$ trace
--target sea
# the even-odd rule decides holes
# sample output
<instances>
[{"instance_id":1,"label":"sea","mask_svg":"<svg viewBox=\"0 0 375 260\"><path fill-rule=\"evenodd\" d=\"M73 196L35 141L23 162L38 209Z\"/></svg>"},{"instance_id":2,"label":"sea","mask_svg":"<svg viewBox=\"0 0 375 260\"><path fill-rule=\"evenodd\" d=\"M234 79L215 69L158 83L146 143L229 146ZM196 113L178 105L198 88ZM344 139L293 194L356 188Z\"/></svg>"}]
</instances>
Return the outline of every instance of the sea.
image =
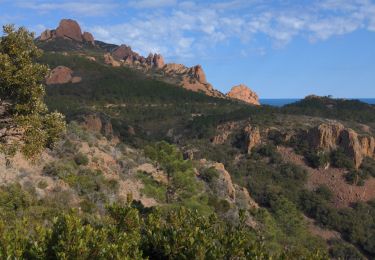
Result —
<instances>
[{"instance_id":1,"label":"sea","mask_svg":"<svg viewBox=\"0 0 375 260\"><path fill-rule=\"evenodd\" d=\"M267 105L279 107L296 102L300 100L302 100L298 98L287 98L283 99L260 99L260 103L263 105ZM375 105L375 98L358 98L354 100L359 100L365 103Z\"/></svg>"}]
</instances>

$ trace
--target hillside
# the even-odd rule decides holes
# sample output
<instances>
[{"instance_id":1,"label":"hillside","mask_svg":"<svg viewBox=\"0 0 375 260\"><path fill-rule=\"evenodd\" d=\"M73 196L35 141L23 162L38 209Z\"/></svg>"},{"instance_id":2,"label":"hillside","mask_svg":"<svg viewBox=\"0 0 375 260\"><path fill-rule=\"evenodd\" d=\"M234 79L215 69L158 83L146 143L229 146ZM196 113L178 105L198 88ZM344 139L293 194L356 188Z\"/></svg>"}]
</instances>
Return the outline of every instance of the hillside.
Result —
<instances>
[{"instance_id":1,"label":"hillside","mask_svg":"<svg viewBox=\"0 0 375 260\"><path fill-rule=\"evenodd\" d=\"M23 242L25 251L37 260L48 254L63 254L64 243L81 239L83 246L74 252L84 251L87 259L91 257L116 258L111 251L130 258L171 259L191 258L208 259L328 259L372 259L375 255L375 133L374 107L357 101L338 100L325 97L307 97L302 101L280 108L255 104L259 96L242 86L226 96L215 90L197 69L178 66L168 74L168 64L161 65L160 54L152 54L152 60L140 56L125 45L120 46L96 41L87 34L60 25L59 29L43 32L35 44L45 51L38 62L49 66L53 70L47 79L45 102L51 111L57 110L65 115L68 122L68 130L53 149L46 149L38 161L30 162L18 153L13 159L1 154L0 167L0 258L4 246L10 244L15 230L20 233L28 228L33 230ZM104 249L95 253L95 245L101 244ZM21 217L29 221L21 223ZM118 248L127 248L124 253ZM45 234L38 237L37 232Z\"/></svg>"}]
</instances>

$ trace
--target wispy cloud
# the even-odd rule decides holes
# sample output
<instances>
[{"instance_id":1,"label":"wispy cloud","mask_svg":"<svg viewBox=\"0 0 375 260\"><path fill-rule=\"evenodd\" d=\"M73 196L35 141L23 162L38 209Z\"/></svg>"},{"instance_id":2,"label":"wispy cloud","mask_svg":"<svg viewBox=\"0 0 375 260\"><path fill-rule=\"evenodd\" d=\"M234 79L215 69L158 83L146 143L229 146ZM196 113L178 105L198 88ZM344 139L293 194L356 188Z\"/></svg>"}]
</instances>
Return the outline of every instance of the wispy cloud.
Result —
<instances>
[{"instance_id":1,"label":"wispy cloud","mask_svg":"<svg viewBox=\"0 0 375 260\"><path fill-rule=\"evenodd\" d=\"M55 1L22 1L17 3L16 3L18 7L30 9L43 13L47 13L53 11L58 11L67 12L71 14L76 14L84 16L99 16L106 15L110 11L114 10L117 5L112 2L108 2L102 3L104 2L86 1L63 1L59 2Z\"/></svg>"},{"instance_id":2,"label":"wispy cloud","mask_svg":"<svg viewBox=\"0 0 375 260\"><path fill-rule=\"evenodd\" d=\"M139 8L158 8L170 6L173 6L177 4L177 0L138 0L134 1L131 1L128 5L132 7Z\"/></svg>"},{"instance_id":3,"label":"wispy cloud","mask_svg":"<svg viewBox=\"0 0 375 260\"><path fill-rule=\"evenodd\" d=\"M210 48L230 42L238 42L242 49L254 50L261 49L263 54L268 43L277 48L282 48L297 37L302 37L311 42L323 41L335 36L350 33L361 29L375 32L375 4L373 0L343 0L295 1L272 0L268 1L258 0L214 0L210 1L186 0L137 0L121 1L111 0L106 2L94 0L77 1L67 0L63 1L33 0L19 2L15 0L17 6L47 13L59 10L66 13L84 16L101 16L113 13L117 18L124 17L121 23L103 25L99 18L95 25L87 24L86 29L92 31L98 39L119 44L125 43L130 45L143 54L150 52L161 52L170 57L185 59L196 56L204 56ZM253 40L259 37L269 39L267 43L262 42L256 47Z\"/></svg>"}]
</instances>

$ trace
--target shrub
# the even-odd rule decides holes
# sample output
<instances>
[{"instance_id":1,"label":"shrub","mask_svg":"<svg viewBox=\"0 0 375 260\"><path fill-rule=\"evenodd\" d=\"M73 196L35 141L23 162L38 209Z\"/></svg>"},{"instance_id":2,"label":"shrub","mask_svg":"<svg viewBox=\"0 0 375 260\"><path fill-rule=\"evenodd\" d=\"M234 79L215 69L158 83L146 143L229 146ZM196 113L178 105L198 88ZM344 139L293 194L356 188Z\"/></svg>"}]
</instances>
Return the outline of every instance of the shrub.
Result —
<instances>
[{"instance_id":1,"label":"shrub","mask_svg":"<svg viewBox=\"0 0 375 260\"><path fill-rule=\"evenodd\" d=\"M337 150L332 152L330 158L331 156L331 162L334 167L340 168L344 168L350 170L356 169L353 161L349 156L348 157L342 149L337 149Z\"/></svg>"},{"instance_id":2,"label":"shrub","mask_svg":"<svg viewBox=\"0 0 375 260\"><path fill-rule=\"evenodd\" d=\"M309 151L305 153L305 158L309 165L314 168L318 168L325 167L329 162L330 161L329 154L328 154L323 151Z\"/></svg>"},{"instance_id":3,"label":"shrub","mask_svg":"<svg viewBox=\"0 0 375 260\"><path fill-rule=\"evenodd\" d=\"M217 171L214 167L209 167L211 168L206 168L201 171L200 174L200 178L207 182L207 183L211 183L216 179L219 177L219 173Z\"/></svg>"},{"instance_id":4,"label":"shrub","mask_svg":"<svg viewBox=\"0 0 375 260\"><path fill-rule=\"evenodd\" d=\"M80 153L79 153L74 156L74 161L75 161L77 165L81 165L85 166L88 165L89 161L89 159L86 154Z\"/></svg>"}]
</instances>

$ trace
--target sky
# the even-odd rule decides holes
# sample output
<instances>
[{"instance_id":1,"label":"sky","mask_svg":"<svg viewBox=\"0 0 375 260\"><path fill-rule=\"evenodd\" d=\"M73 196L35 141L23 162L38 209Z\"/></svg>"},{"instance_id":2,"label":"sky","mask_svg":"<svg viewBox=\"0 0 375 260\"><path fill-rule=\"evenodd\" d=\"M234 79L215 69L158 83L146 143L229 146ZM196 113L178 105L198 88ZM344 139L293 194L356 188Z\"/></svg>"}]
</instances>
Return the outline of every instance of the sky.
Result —
<instances>
[{"instance_id":1,"label":"sky","mask_svg":"<svg viewBox=\"0 0 375 260\"><path fill-rule=\"evenodd\" d=\"M190 66L201 64L205 70L208 81L217 89L225 93L237 84L245 84L258 93L261 98L300 98L310 94L327 95L343 98L375 98L375 0L226 0L109 0L105 1L91 0L63 0L59 1L43 0L0 0L0 24L12 23L18 26L25 26L38 35L47 28L55 29L62 18L70 18L78 21L83 30L91 32L96 39L110 43L130 45L134 50L145 56L152 52L161 53L167 62L180 63Z\"/></svg>"}]
</instances>

